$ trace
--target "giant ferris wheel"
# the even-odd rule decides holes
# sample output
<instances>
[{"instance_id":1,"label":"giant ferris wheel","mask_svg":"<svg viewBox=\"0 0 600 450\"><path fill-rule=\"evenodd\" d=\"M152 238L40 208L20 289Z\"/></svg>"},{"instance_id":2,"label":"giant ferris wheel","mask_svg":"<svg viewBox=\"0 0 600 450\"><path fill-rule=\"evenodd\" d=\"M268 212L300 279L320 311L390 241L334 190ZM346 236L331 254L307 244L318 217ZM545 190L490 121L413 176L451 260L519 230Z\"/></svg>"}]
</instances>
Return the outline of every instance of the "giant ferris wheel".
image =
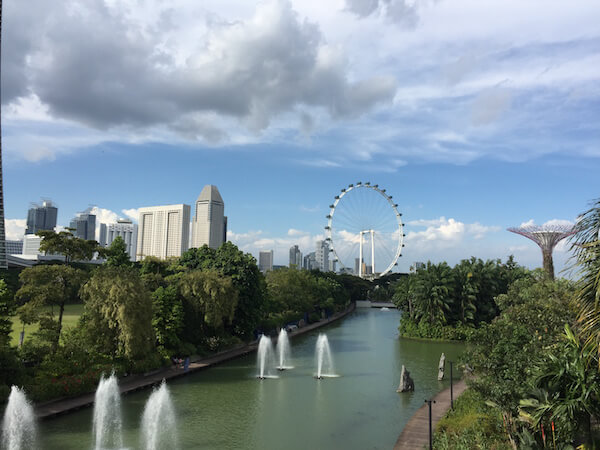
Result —
<instances>
[{"instance_id":1,"label":"giant ferris wheel","mask_svg":"<svg viewBox=\"0 0 600 450\"><path fill-rule=\"evenodd\" d=\"M372 279L386 275L396 266L402 251L404 237L403 226L401 218L402 214L398 212L398 206L387 192L376 184L358 182L342 189L340 194L335 196L334 202L330 206L330 212L327 216L328 222L325 228L330 249L333 254L333 258L339 265L341 271L353 273L363 278L368 278Z\"/></svg>"}]
</instances>

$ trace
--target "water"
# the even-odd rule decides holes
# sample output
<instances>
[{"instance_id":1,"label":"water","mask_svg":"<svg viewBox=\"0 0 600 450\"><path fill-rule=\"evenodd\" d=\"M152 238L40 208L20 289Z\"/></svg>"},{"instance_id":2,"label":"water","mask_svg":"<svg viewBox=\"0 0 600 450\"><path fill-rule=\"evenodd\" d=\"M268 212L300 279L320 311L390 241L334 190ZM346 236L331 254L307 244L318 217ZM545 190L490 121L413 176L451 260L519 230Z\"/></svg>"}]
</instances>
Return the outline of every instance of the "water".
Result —
<instances>
[{"instance_id":1,"label":"water","mask_svg":"<svg viewBox=\"0 0 600 450\"><path fill-rule=\"evenodd\" d=\"M142 417L141 428L141 448L147 450L173 449L178 449L178 443L175 411L171 397L164 379L161 386L153 391L146 403Z\"/></svg>"},{"instance_id":2,"label":"water","mask_svg":"<svg viewBox=\"0 0 600 450\"><path fill-rule=\"evenodd\" d=\"M102 376L95 394L93 417L93 424L94 448L97 450L114 449L123 449L121 407L120 403L120 393L116 376L113 373L110 377L106 378Z\"/></svg>"},{"instance_id":3,"label":"water","mask_svg":"<svg viewBox=\"0 0 600 450\"><path fill-rule=\"evenodd\" d=\"M31 403L27 399L24 391L15 386L12 386L2 424L2 448L8 450L12 450L31 449L36 447L36 430L35 417Z\"/></svg>"},{"instance_id":4,"label":"water","mask_svg":"<svg viewBox=\"0 0 600 450\"><path fill-rule=\"evenodd\" d=\"M327 377L336 377L336 376L333 364L333 360L327 336L326 334L319 334L316 344L316 351L317 369L316 378L321 379Z\"/></svg>"},{"instance_id":5,"label":"water","mask_svg":"<svg viewBox=\"0 0 600 450\"><path fill-rule=\"evenodd\" d=\"M276 350L276 354L278 358L278 364L277 369L281 371L289 369L293 369L294 367L290 365L291 359L290 343L287 331L283 327L278 336Z\"/></svg>"},{"instance_id":6,"label":"water","mask_svg":"<svg viewBox=\"0 0 600 450\"><path fill-rule=\"evenodd\" d=\"M325 327L292 339L295 370L281 372L279 379L257 382L256 355L251 354L169 382L169 389L177 417L178 446L180 450L195 449L267 449L303 450L308 448L360 450L392 448L404 426L424 401L450 385L448 378L441 382L436 381L440 354L444 352L448 359L456 360L464 345L398 339L399 312L395 309L382 314L378 309L365 308ZM39 423L40 432L45 450L77 450L93 448L94 443L91 431L92 410L88 408ZM141 419L146 403L152 392L145 390L122 396L123 440L126 448L140 449ZM319 333L326 333L335 363L336 372L343 376L333 380L315 381L315 348ZM402 363L406 366L415 382L415 392L396 394Z\"/></svg>"},{"instance_id":7,"label":"water","mask_svg":"<svg viewBox=\"0 0 600 450\"><path fill-rule=\"evenodd\" d=\"M274 365L273 358L273 348L271 338L267 336L262 335L260 339L259 344L257 351L257 362L258 372L257 376L259 379L272 378L278 378L272 375L271 369Z\"/></svg>"}]
</instances>

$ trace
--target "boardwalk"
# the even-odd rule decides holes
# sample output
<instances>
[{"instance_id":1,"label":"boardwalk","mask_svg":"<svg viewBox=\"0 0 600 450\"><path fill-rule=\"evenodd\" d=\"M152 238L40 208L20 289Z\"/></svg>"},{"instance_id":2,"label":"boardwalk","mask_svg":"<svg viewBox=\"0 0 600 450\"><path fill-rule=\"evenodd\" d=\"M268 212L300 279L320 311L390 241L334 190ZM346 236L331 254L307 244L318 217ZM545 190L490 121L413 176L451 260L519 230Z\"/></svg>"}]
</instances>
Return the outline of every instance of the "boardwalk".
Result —
<instances>
[{"instance_id":1,"label":"boardwalk","mask_svg":"<svg viewBox=\"0 0 600 450\"><path fill-rule=\"evenodd\" d=\"M119 387L122 395L139 390L158 385L163 379L168 380L183 376L256 351L258 343L253 343L216 354L210 357L196 360L190 363L188 371L178 368L171 367L157 370L147 374L119 378ZM60 399L37 405L35 408L37 417L43 419L70 412L93 405L95 392L71 398ZM301 335L344 317L355 309L354 304L346 310L336 314L325 320L300 328L289 333L290 338Z\"/></svg>"},{"instance_id":2,"label":"boardwalk","mask_svg":"<svg viewBox=\"0 0 600 450\"><path fill-rule=\"evenodd\" d=\"M424 404L411 418L400 435L394 447L394 450L412 450L428 448L429 444L429 420L428 405ZM432 427L434 430L437 423L450 408L450 387L434 396L436 403L432 405ZM454 400L465 391L466 387L465 381L461 381L455 383L453 388Z\"/></svg>"}]
</instances>

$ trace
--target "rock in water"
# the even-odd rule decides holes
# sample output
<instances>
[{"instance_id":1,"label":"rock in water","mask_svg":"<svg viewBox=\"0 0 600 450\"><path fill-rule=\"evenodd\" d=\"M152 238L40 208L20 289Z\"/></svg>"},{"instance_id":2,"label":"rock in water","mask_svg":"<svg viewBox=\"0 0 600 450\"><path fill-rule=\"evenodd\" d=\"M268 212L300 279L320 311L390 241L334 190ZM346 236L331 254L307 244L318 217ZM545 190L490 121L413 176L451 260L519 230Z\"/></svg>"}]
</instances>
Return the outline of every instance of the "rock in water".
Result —
<instances>
[{"instance_id":1,"label":"rock in water","mask_svg":"<svg viewBox=\"0 0 600 450\"><path fill-rule=\"evenodd\" d=\"M440 358L439 365L438 377L438 381L442 381L444 379L445 365L445 355L446 354L442 353Z\"/></svg>"},{"instance_id":2,"label":"rock in water","mask_svg":"<svg viewBox=\"0 0 600 450\"><path fill-rule=\"evenodd\" d=\"M399 388L398 386L397 392L403 392L414 391L414 382L410 376L410 372L406 369L404 365L402 365L400 381Z\"/></svg>"}]
</instances>

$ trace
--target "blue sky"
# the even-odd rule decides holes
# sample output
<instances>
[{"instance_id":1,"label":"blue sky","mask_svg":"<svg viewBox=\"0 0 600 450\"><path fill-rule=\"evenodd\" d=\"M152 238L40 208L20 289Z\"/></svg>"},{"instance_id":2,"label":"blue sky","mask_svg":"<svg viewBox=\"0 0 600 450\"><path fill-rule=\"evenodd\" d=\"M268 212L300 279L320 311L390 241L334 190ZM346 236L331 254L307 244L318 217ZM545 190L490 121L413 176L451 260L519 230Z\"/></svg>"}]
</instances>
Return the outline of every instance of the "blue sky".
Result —
<instances>
[{"instance_id":1,"label":"blue sky","mask_svg":"<svg viewBox=\"0 0 600 450\"><path fill-rule=\"evenodd\" d=\"M513 253L519 262L534 268L542 263L536 245L504 229L532 220L539 224L552 220L573 221L599 193L600 153L600 28L600 6L591 1L570 5L556 1L512 2L370 0L237 2L232 0L197 3L184 0L169 5L156 1L58 1L51 9L44 1L24 12L16 0L3 1L2 96L5 205L9 238L19 238L29 203L48 196L59 205L59 224L66 225L75 213L95 204L103 220L133 214L138 207L172 203L193 203L205 183L217 185L225 201L231 239L248 252L275 249L275 263L286 263L288 246L298 242L303 252L314 251L314 241L322 236L329 204L342 187L361 180L377 183L393 195L406 222L407 239L400 271L416 260L455 261L472 256L503 258ZM563 244L554 257L560 269L568 255Z\"/></svg>"}]
</instances>

